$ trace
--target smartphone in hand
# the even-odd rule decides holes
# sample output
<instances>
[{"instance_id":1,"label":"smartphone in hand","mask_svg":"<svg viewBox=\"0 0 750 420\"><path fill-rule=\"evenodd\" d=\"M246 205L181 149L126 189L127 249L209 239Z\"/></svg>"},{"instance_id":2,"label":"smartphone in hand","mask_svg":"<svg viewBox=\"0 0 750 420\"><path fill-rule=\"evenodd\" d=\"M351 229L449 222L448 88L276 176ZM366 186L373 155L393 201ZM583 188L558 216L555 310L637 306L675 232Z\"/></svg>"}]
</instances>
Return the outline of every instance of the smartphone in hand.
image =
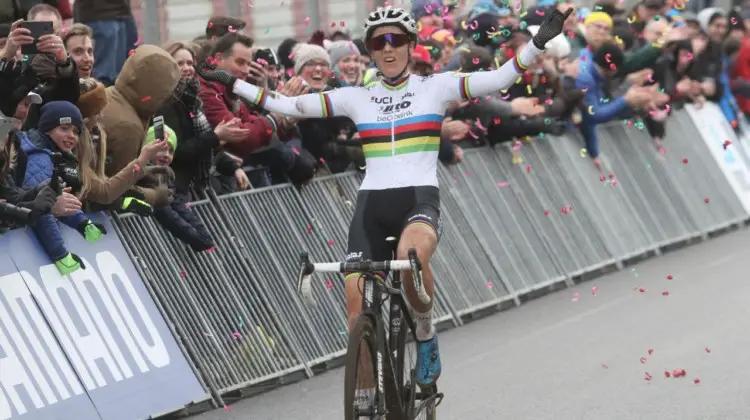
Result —
<instances>
[{"instance_id":1,"label":"smartphone in hand","mask_svg":"<svg viewBox=\"0 0 750 420\"><path fill-rule=\"evenodd\" d=\"M161 114L153 118L153 125L155 137L156 141L165 141L164 124L164 118Z\"/></svg>"},{"instance_id":2,"label":"smartphone in hand","mask_svg":"<svg viewBox=\"0 0 750 420\"><path fill-rule=\"evenodd\" d=\"M29 29L34 40L34 44L23 45L21 49L22 54L27 55L31 55L38 54L37 44L41 36L52 34L54 33L53 22L49 21L24 21L19 24L19 27Z\"/></svg>"}]
</instances>

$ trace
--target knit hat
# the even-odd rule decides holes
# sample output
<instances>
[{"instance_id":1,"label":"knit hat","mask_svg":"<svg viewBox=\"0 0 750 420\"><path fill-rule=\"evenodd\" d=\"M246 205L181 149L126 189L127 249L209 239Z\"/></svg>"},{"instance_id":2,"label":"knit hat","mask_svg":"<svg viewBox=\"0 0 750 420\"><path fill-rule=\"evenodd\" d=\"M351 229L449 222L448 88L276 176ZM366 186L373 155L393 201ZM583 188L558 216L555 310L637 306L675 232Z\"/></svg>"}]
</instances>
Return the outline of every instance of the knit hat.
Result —
<instances>
[{"instance_id":1,"label":"knit hat","mask_svg":"<svg viewBox=\"0 0 750 420\"><path fill-rule=\"evenodd\" d=\"M65 101L51 101L41 107L39 122L37 125L38 130L45 133L49 132L62 125L71 124L78 128L79 132L82 130L83 118L78 108L72 103Z\"/></svg>"},{"instance_id":2,"label":"knit hat","mask_svg":"<svg viewBox=\"0 0 750 420\"><path fill-rule=\"evenodd\" d=\"M103 84L97 83L95 87L87 92L80 95L76 104L84 118L90 118L99 114L107 104L107 97L105 88Z\"/></svg>"},{"instance_id":3,"label":"knit hat","mask_svg":"<svg viewBox=\"0 0 750 420\"><path fill-rule=\"evenodd\" d=\"M360 55L360 52L356 45L351 41L345 40L338 41L332 42L328 48L328 52L330 57L331 64L334 68L340 60L344 57L353 54Z\"/></svg>"},{"instance_id":4,"label":"knit hat","mask_svg":"<svg viewBox=\"0 0 750 420\"><path fill-rule=\"evenodd\" d=\"M310 61L315 60L325 61L330 66L331 62L330 57L323 47L314 44L298 43L293 50L294 68L295 73L299 74L303 66Z\"/></svg>"},{"instance_id":5,"label":"knit hat","mask_svg":"<svg viewBox=\"0 0 750 420\"><path fill-rule=\"evenodd\" d=\"M177 147L177 138L176 134L170 127L165 124L164 127L164 131L166 139L165 140L172 146L173 152ZM148 130L146 139L144 145L149 144L156 140L155 137L155 131L153 125Z\"/></svg>"},{"instance_id":6,"label":"knit hat","mask_svg":"<svg viewBox=\"0 0 750 420\"><path fill-rule=\"evenodd\" d=\"M583 23L586 25L597 22L602 22L606 24L611 27L614 25L613 21L611 16L604 12L597 11L590 13Z\"/></svg>"}]
</instances>

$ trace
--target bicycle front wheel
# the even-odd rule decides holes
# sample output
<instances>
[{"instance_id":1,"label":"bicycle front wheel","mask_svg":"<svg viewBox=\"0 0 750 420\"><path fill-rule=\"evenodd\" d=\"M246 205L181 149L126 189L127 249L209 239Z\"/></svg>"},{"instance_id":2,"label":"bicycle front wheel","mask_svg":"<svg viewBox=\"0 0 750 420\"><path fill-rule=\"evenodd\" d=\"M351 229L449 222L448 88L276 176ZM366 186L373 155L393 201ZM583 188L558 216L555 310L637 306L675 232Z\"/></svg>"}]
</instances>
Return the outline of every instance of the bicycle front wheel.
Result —
<instances>
[{"instance_id":1,"label":"bicycle front wheel","mask_svg":"<svg viewBox=\"0 0 750 420\"><path fill-rule=\"evenodd\" d=\"M386 404L387 398L394 397L398 399L393 387L393 377L391 373L390 358L388 354L384 354L383 362L384 392L376 402L377 373L376 352L378 347L376 329L370 317L361 314L350 332L345 364L345 394L344 398L345 420L359 420L363 419L376 420L381 420L385 419L386 406L389 412L387 420L400 419L400 408L398 402Z\"/></svg>"}]
</instances>

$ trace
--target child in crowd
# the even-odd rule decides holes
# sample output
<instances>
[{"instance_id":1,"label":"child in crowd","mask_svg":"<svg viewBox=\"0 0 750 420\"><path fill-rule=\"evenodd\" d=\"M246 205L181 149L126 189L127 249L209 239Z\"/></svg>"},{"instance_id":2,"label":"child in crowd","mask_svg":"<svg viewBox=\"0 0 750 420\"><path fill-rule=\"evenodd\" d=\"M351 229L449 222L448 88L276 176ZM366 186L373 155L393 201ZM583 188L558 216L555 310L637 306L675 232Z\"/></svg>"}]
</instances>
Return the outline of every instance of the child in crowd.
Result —
<instances>
[{"instance_id":1,"label":"child in crowd","mask_svg":"<svg viewBox=\"0 0 750 420\"><path fill-rule=\"evenodd\" d=\"M162 226L176 237L188 245L196 252L213 250L215 245L208 230L199 218L189 209L188 203L183 196L175 194L174 174L170 171L154 171L160 174L157 181L163 184L167 184L169 189L173 192L174 199L170 204L155 208L154 216ZM158 153L151 164L164 168L168 168L174 157L174 153L179 144L174 131L169 127L164 125L165 140L155 139L155 132L152 126L148 131L145 144L149 144L155 141L167 141L170 146L166 151Z\"/></svg>"},{"instance_id":2,"label":"child in crowd","mask_svg":"<svg viewBox=\"0 0 750 420\"><path fill-rule=\"evenodd\" d=\"M82 130L83 118L79 110L74 104L64 101L52 101L42 106L38 127L27 132L15 132L20 138L21 151L17 173L22 180L23 189L35 188L43 183L68 187L74 195L84 187L78 173L78 162L72 151L77 144ZM66 275L85 267L80 258L75 254L68 251L62 238L57 220L51 213L42 214L33 229L46 252L54 262L61 274ZM81 233L88 242L98 241L107 232L102 225L93 223L80 209L69 215L58 217L60 221Z\"/></svg>"}]
</instances>

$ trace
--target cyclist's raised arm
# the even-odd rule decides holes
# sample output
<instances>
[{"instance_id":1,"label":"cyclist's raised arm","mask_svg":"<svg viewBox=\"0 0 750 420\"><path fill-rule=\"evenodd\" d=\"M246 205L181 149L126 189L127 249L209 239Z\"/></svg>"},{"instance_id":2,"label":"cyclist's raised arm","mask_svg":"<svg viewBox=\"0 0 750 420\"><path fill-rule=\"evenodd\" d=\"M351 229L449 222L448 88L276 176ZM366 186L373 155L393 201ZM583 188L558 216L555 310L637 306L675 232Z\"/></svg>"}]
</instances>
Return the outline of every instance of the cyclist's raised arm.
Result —
<instances>
[{"instance_id":1,"label":"cyclist's raised arm","mask_svg":"<svg viewBox=\"0 0 750 420\"><path fill-rule=\"evenodd\" d=\"M530 41L515 57L496 70L471 73L444 73L435 78L435 82L443 88L445 101L455 101L466 100L476 97L480 97L506 89L512 86L542 50L539 49Z\"/></svg>"},{"instance_id":2,"label":"cyclist's raised arm","mask_svg":"<svg viewBox=\"0 0 750 420\"><path fill-rule=\"evenodd\" d=\"M529 66L535 58L543 51L546 44L555 37L561 34L565 20L569 17L574 9L570 7L565 13L555 10L550 13L542 24L534 37L516 56L513 60L507 62L497 70L461 75L453 82L445 83L443 88L445 102L461 100L487 95L493 92L509 88ZM443 83L452 77L442 75L435 78L436 83Z\"/></svg>"},{"instance_id":3,"label":"cyclist's raised arm","mask_svg":"<svg viewBox=\"0 0 750 420\"><path fill-rule=\"evenodd\" d=\"M357 96L357 87L344 87L321 93L306 94L295 97L288 97L274 91L268 91L238 79L233 85L233 92L256 105L269 111L292 117L317 118L328 118L334 116L350 116L347 98Z\"/></svg>"},{"instance_id":4,"label":"cyclist's raised arm","mask_svg":"<svg viewBox=\"0 0 750 420\"><path fill-rule=\"evenodd\" d=\"M228 72L220 69L210 69L205 62L195 68L199 76L206 80L221 83L228 89L232 89L233 93L269 111L292 117L311 118L325 118L333 116L350 116L348 103L357 104L350 97L359 96L358 88L352 87L339 88L325 93L308 94L295 97L288 97L275 92L260 88L235 77Z\"/></svg>"}]
</instances>

